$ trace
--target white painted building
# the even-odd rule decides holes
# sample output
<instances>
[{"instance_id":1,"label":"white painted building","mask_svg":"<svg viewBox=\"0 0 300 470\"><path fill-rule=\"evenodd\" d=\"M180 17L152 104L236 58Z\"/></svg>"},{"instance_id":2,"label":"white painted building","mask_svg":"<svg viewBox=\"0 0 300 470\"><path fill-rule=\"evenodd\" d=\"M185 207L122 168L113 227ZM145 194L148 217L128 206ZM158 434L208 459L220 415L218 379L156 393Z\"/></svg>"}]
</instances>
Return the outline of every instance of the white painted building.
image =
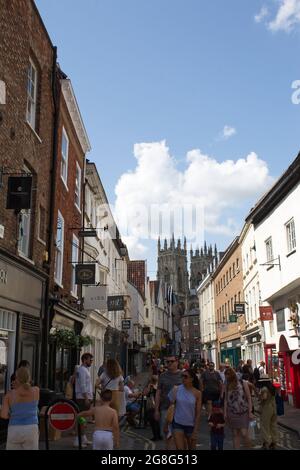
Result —
<instances>
[{"instance_id":1,"label":"white painted building","mask_svg":"<svg viewBox=\"0 0 300 470\"><path fill-rule=\"evenodd\" d=\"M288 169L268 192L263 197L252 210L246 221L254 223L256 252L259 266L259 274L261 298L265 305L273 306L273 321L265 321L265 355L268 369L280 383L282 391L295 406L300 407L300 365L297 357L300 352L299 334L300 279L300 153Z\"/></svg>"},{"instance_id":2,"label":"white painted building","mask_svg":"<svg viewBox=\"0 0 300 470\"><path fill-rule=\"evenodd\" d=\"M214 288L214 284L210 271L200 284L197 290L197 295L199 300L200 322L201 350L202 358L212 360L216 365L218 356L217 343L217 334L215 308Z\"/></svg>"},{"instance_id":3,"label":"white painted building","mask_svg":"<svg viewBox=\"0 0 300 470\"><path fill-rule=\"evenodd\" d=\"M251 359L254 368L261 360L264 360L264 327L260 319L260 296L259 275L257 253L255 239L255 234L253 224L246 223L242 230L239 241L242 251L243 275L243 286L245 303L245 330L242 334L242 359L246 360Z\"/></svg>"},{"instance_id":4,"label":"white painted building","mask_svg":"<svg viewBox=\"0 0 300 470\"><path fill-rule=\"evenodd\" d=\"M95 263L96 269L96 284L106 287L106 296L118 295L127 296L127 266L126 259L120 253L121 243L101 181L95 163L87 163L85 193L85 230L96 228L96 236L84 238L84 263ZM123 352L121 328L121 322L125 315L125 311L115 311L109 312L107 307L85 310L87 315L82 334L92 337L92 344L84 350L94 355L94 363L91 374L94 381L99 366L103 364L105 357L117 357L121 362ZM89 295L89 288L83 287L83 297ZM116 233L117 238L113 238Z\"/></svg>"},{"instance_id":5,"label":"white painted building","mask_svg":"<svg viewBox=\"0 0 300 470\"><path fill-rule=\"evenodd\" d=\"M143 330L145 326L145 317L146 313L145 302L142 296L136 287L128 281L127 286L127 291L130 298L131 299L129 315L131 320L131 327L129 331L129 336L128 340L129 344L129 373L134 374L140 373L143 369L146 350L145 346Z\"/></svg>"}]
</instances>

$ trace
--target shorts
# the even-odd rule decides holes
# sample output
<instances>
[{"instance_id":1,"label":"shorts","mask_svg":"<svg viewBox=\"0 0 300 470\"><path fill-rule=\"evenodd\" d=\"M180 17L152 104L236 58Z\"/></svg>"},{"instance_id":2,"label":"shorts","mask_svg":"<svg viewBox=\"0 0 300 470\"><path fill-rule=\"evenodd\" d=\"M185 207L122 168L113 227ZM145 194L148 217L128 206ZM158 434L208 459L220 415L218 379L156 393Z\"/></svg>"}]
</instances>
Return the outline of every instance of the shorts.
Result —
<instances>
[{"instance_id":1,"label":"shorts","mask_svg":"<svg viewBox=\"0 0 300 470\"><path fill-rule=\"evenodd\" d=\"M93 434L93 450L113 450L113 433L110 431L100 430L96 430Z\"/></svg>"},{"instance_id":2,"label":"shorts","mask_svg":"<svg viewBox=\"0 0 300 470\"><path fill-rule=\"evenodd\" d=\"M136 403L128 403L126 406L126 411L128 412L132 412L137 413L140 409L140 405Z\"/></svg>"},{"instance_id":3,"label":"shorts","mask_svg":"<svg viewBox=\"0 0 300 470\"><path fill-rule=\"evenodd\" d=\"M9 425L8 430L6 448L8 450L39 450L39 429L37 423L32 425Z\"/></svg>"},{"instance_id":4,"label":"shorts","mask_svg":"<svg viewBox=\"0 0 300 470\"><path fill-rule=\"evenodd\" d=\"M175 422L173 420L172 427L173 432L183 432L187 437L191 437L193 433L194 429L194 426L183 425Z\"/></svg>"},{"instance_id":5,"label":"shorts","mask_svg":"<svg viewBox=\"0 0 300 470\"><path fill-rule=\"evenodd\" d=\"M220 399L220 392L205 390L203 392L202 400L203 398L203 403L205 404L209 401L219 401Z\"/></svg>"}]
</instances>

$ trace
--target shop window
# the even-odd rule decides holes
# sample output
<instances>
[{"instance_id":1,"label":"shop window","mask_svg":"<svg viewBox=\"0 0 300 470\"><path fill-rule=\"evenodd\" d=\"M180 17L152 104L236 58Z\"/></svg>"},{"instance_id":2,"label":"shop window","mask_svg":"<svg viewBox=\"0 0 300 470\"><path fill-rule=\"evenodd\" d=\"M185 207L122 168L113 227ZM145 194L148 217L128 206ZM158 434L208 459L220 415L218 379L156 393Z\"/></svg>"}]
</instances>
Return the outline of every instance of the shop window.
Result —
<instances>
[{"instance_id":1,"label":"shop window","mask_svg":"<svg viewBox=\"0 0 300 470\"><path fill-rule=\"evenodd\" d=\"M285 313L284 309L283 309L276 311L276 317L277 331L280 332L285 330L286 329L285 324Z\"/></svg>"}]
</instances>

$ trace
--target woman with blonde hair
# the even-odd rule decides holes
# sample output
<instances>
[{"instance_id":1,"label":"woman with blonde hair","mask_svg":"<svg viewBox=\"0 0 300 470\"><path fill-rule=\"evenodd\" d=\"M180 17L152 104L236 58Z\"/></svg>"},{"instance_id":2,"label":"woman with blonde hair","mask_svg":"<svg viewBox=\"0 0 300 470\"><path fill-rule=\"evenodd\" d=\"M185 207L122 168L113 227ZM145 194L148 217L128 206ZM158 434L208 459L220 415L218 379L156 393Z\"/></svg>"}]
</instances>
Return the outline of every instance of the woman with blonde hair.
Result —
<instances>
[{"instance_id":1,"label":"woman with blonde hair","mask_svg":"<svg viewBox=\"0 0 300 470\"><path fill-rule=\"evenodd\" d=\"M1 417L4 419L9 419L7 439L6 450L39 450L39 444L38 412L39 392L39 388L31 386L30 370L26 367L22 367L16 370L15 388L5 395L3 405L1 411Z\"/></svg>"},{"instance_id":2,"label":"woman with blonde hair","mask_svg":"<svg viewBox=\"0 0 300 470\"><path fill-rule=\"evenodd\" d=\"M226 380L225 385L224 416L227 425L232 429L233 435L233 443L234 449L240 449L240 440L243 436L247 448L251 445L248 434L249 423L254 417L252 413L252 402L249 387L247 381L238 379L237 373L229 366L225 371L225 376Z\"/></svg>"},{"instance_id":3,"label":"woman with blonde hair","mask_svg":"<svg viewBox=\"0 0 300 470\"><path fill-rule=\"evenodd\" d=\"M120 412L120 406L122 398L121 395L124 394L124 380L121 367L116 359L107 359L106 366L104 372L100 375L99 379L101 390L112 390L112 400L110 406L118 412L118 416L124 414Z\"/></svg>"}]
</instances>

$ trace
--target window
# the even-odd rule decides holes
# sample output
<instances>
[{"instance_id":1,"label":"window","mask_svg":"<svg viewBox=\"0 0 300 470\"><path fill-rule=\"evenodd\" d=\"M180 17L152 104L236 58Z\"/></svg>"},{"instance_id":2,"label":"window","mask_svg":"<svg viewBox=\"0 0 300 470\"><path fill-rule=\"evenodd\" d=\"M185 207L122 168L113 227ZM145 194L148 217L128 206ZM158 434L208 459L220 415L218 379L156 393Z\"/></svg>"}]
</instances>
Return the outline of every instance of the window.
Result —
<instances>
[{"instance_id":1,"label":"window","mask_svg":"<svg viewBox=\"0 0 300 470\"><path fill-rule=\"evenodd\" d=\"M29 63L27 81L27 104L26 117L27 121L34 130L36 129L36 119L37 97L37 70L33 63L31 59L29 59Z\"/></svg>"},{"instance_id":2,"label":"window","mask_svg":"<svg viewBox=\"0 0 300 470\"><path fill-rule=\"evenodd\" d=\"M294 219L291 219L290 221L286 223L286 227L287 245L288 253L292 252L296 247L296 243L295 226Z\"/></svg>"},{"instance_id":3,"label":"window","mask_svg":"<svg viewBox=\"0 0 300 470\"><path fill-rule=\"evenodd\" d=\"M72 245L72 260L71 258L72 263L71 292L74 296L77 296L77 285L75 284L76 278L75 279L76 269L76 264L78 263L79 257L79 241L77 237L73 234Z\"/></svg>"},{"instance_id":4,"label":"window","mask_svg":"<svg viewBox=\"0 0 300 470\"><path fill-rule=\"evenodd\" d=\"M238 273L239 270L239 260L237 257L236 262L236 269Z\"/></svg>"},{"instance_id":5,"label":"window","mask_svg":"<svg viewBox=\"0 0 300 470\"><path fill-rule=\"evenodd\" d=\"M276 317L277 331L280 332L285 330L285 313L284 309L283 309L276 311Z\"/></svg>"},{"instance_id":6,"label":"window","mask_svg":"<svg viewBox=\"0 0 300 470\"><path fill-rule=\"evenodd\" d=\"M28 257L30 256L30 235L31 219L31 215L30 210L22 210L19 215L19 229L18 248L19 252L25 256Z\"/></svg>"},{"instance_id":7,"label":"window","mask_svg":"<svg viewBox=\"0 0 300 470\"><path fill-rule=\"evenodd\" d=\"M267 262L273 261L273 252L272 241L272 237L269 237L265 242L266 254Z\"/></svg>"},{"instance_id":8,"label":"window","mask_svg":"<svg viewBox=\"0 0 300 470\"><path fill-rule=\"evenodd\" d=\"M233 263L233 276L235 276L235 263Z\"/></svg>"},{"instance_id":9,"label":"window","mask_svg":"<svg viewBox=\"0 0 300 470\"><path fill-rule=\"evenodd\" d=\"M63 127L62 134L62 139L61 152L62 156L61 169L61 176L66 186L67 186L68 166L68 160L69 144L69 140L66 132L64 128Z\"/></svg>"},{"instance_id":10,"label":"window","mask_svg":"<svg viewBox=\"0 0 300 470\"><path fill-rule=\"evenodd\" d=\"M77 161L76 163L76 169L75 188L75 204L80 211L81 195L81 169Z\"/></svg>"},{"instance_id":11,"label":"window","mask_svg":"<svg viewBox=\"0 0 300 470\"><path fill-rule=\"evenodd\" d=\"M230 266L229 273L229 278L231 281L232 277L232 269Z\"/></svg>"},{"instance_id":12,"label":"window","mask_svg":"<svg viewBox=\"0 0 300 470\"><path fill-rule=\"evenodd\" d=\"M146 308L146 318L149 318L149 310L150 309Z\"/></svg>"},{"instance_id":13,"label":"window","mask_svg":"<svg viewBox=\"0 0 300 470\"><path fill-rule=\"evenodd\" d=\"M228 270L226 273L226 284L228 284Z\"/></svg>"},{"instance_id":14,"label":"window","mask_svg":"<svg viewBox=\"0 0 300 470\"><path fill-rule=\"evenodd\" d=\"M64 238L64 220L60 212L58 210L57 229L55 247L55 280L58 284L62 285L63 258Z\"/></svg>"},{"instance_id":15,"label":"window","mask_svg":"<svg viewBox=\"0 0 300 470\"><path fill-rule=\"evenodd\" d=\"M39 222L38 237L41 241L45 241L46 237L46 212L44 207L40 205L39 210Z\"/></svg>"}]
</instances>

